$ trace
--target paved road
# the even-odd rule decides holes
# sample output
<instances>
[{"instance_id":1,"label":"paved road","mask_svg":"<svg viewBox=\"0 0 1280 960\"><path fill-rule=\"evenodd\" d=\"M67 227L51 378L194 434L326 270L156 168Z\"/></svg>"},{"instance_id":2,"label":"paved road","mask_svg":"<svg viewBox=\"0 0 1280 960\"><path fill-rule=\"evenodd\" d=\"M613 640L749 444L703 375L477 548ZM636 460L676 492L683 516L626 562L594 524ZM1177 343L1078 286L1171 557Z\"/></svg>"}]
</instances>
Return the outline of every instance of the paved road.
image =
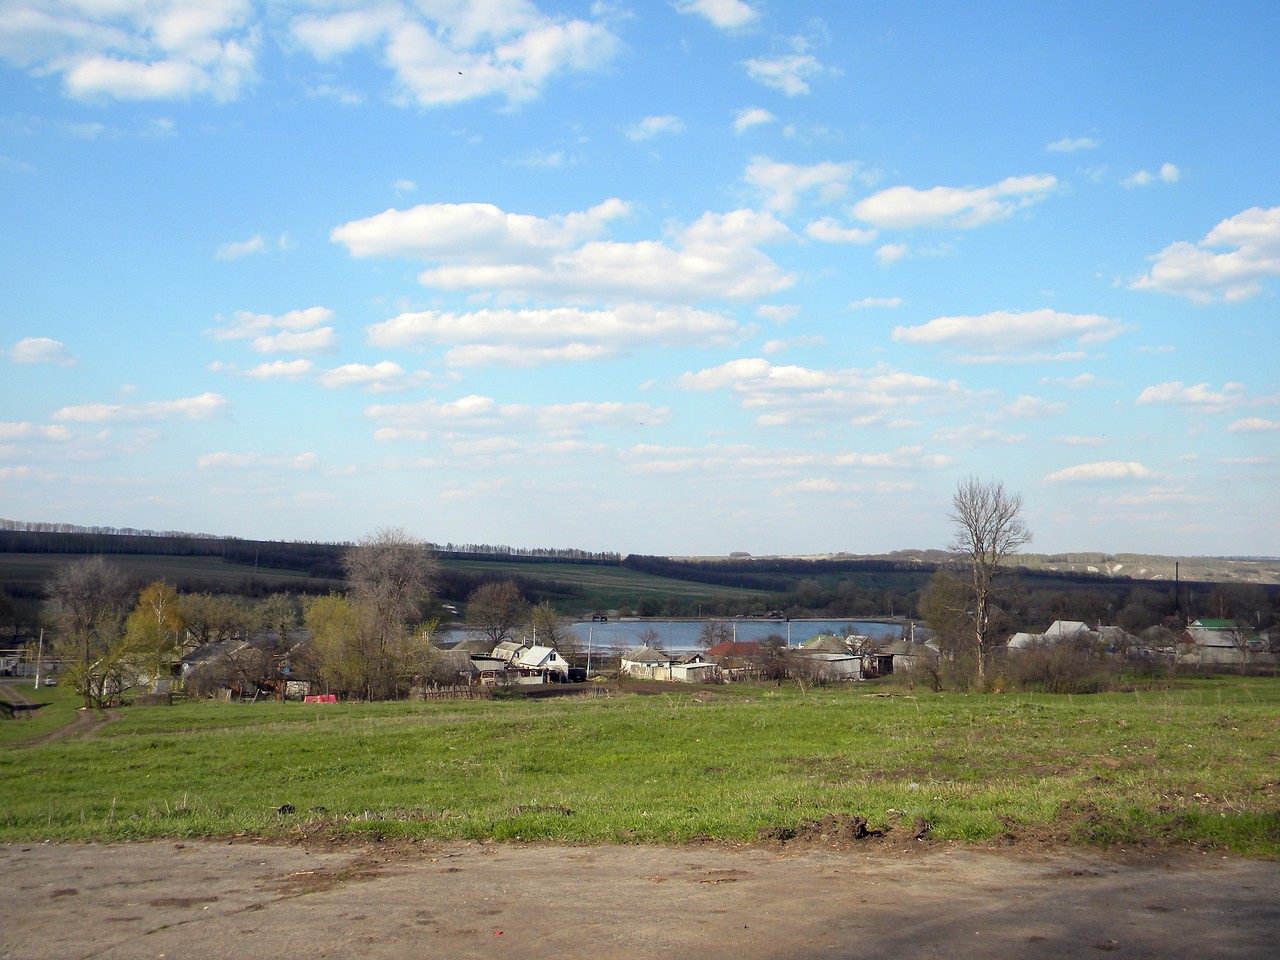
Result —
<instances>
[{"instance_id":1,"label":"paved road","mask_svg":"<svg viewBox=\"0 0 1280 960\"><path fill-rule=\"evenodd\" d=\"M936 847L925 850L874 845L848 852L814 849L694 847L571 847L487 845L307 847L206 841L104 845L0 845L0 958L7 960L154 958L388 958L696 958L704 960L759 958L1072 958L1268 958L1276 956L1280 922L1280 863L1197 853L1119 858L1072 852L1015 852Z\"/></svg>"}]
</instances>

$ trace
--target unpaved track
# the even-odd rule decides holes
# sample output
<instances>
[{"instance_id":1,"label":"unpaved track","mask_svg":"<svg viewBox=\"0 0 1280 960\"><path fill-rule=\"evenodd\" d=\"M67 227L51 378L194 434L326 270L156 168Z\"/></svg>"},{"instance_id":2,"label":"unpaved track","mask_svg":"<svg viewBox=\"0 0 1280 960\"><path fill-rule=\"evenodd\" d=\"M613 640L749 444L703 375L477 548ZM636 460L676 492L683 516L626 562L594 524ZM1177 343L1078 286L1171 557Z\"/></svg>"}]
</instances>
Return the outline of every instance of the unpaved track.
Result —
<instances>
[{"instance_id":1,"label":"unpaved track","mask_svg":"<svg viewBox=\"0 0 1280 960\"><path fill-rule=\"evenodd\" d=\"M1280 940L1280 863L1191 852L1119 857L1069 851L1027 853L941 846L922 850L878 845L842 852L820 849L692 847L575 847L472 844L442 845L293 846L205 841L103 845L0 845L0 959L91 958L361 958L697 958L701 960L840 957L923 958L1275 958Z\"/></svg>"}]
</instances>

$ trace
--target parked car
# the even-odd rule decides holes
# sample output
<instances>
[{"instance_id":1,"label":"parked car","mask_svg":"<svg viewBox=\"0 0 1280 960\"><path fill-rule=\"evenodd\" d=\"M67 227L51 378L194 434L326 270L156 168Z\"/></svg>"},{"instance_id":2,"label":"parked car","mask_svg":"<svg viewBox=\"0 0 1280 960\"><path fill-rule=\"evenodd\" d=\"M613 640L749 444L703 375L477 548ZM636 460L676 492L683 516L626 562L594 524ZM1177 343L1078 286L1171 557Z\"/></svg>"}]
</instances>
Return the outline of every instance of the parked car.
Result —
<instances>
[{"instance_id":1,"label":"parked car","mask_svg":"<svg viewBox=\"0 0 1280 960\"><path fill-rule=\"evenodd\" d=\"M53 677L46 677L43 682L44 686L48 687L57 686L57 679Z\"/></svg>"}]
</instances>

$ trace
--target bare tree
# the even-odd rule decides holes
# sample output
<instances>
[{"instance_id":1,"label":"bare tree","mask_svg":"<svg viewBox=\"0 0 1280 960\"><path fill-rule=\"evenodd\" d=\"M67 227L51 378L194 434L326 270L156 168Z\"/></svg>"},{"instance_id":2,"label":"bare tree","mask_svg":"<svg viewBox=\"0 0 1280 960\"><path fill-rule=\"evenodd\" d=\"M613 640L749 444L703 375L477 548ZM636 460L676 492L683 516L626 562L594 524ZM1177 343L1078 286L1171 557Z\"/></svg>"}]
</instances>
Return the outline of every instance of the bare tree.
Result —
<instances>
[{"instance_id":1,"label":"bare tree","mask_svg":"<svg viewBox=\"0 0 1280 960\"><path fill-rule=\"evenodd\" d=\"M48 586L48 595L61 630L61 643L66 659L73 661L68 676L86 708L104 706L118 688L125 667L126 651L124 623L132 598L132 591L123 572L98 555L64 565L57 570Z\"/></svg>"},{"instance_id":2,"label":"bare tree","mask_svg":"<svg viewBox=\"0 0 1280 960\"><path fill-rule=\"evenodd\" d=\"M723 642L733 641L734 637L734 630L731 624L719 620L708 620L702 624L696 641L699 646L709 649Z\"/></svg>"},{"instance_id":3,"label":"bare tree","mask_svg":"<svg viewBox=\"0 0 1280 960\"><path fill-rule=\"evenodd\" d=\"M575 660L580 652L580 642L570 623L557 612L548 601L544 601L530 610L529 620L535 640L538 644L556 649L567 660Z\"/></svg>"},{"instance_id":4,"label":"bare tree","mask_svg":"<svg viewBox=\"0 0 1280 960\"><path fill-rule=\"evenodd\" d=\"M529 614L528 605L513 581L484 583L472 593L468 599L466 608L467 620L470 627L484 636L494 645L513 638L515 629L525 623Z\"/></svg>"},{"instance_id":5,"label":"bare tree","mask_svg":"<svg viewBox=\"0 0 1280 960\"><path fill-rule=\"evenodd\" d=\"M1021 495L1008 492L1001 481L986 481L970 476L959 483L952 500L952 510L949 516L956 529L950 549L963 555L968 566L977 686L984 686L987 653L993 641L992 630L993 589L996 578L1009 557L1033 538L1021 517L1023 503Z\"/></svg>"}]
</instances>

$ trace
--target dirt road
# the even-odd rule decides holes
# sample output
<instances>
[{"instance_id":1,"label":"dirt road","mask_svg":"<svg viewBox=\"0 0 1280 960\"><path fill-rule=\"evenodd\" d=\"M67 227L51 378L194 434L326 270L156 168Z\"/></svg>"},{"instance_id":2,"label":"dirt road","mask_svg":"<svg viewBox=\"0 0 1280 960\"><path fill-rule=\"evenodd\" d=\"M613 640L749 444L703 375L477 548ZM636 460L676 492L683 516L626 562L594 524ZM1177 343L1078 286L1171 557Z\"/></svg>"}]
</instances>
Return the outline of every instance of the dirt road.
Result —
<instances>
[{"instance_id":1,"label":"dirt road","mask_svg":"<svg viewBox=\"0 0 1280 960\"><path fill-rule=\"evenodd\" d=\"M918 850L878 846L847 852L818 849L694 847L570 847L473 844L439 845L292 846L204 841L110 845L0 845L0 957L9 960L151 958L389 958L697 958L701 960L760 958L1052 958L1113 956L1129 958L1258 958L1275 956L1280 928L1280 863L1189 852L1134 858L1072 852L1022 853L943 847Z\"/></svg>"}]
</instances>

